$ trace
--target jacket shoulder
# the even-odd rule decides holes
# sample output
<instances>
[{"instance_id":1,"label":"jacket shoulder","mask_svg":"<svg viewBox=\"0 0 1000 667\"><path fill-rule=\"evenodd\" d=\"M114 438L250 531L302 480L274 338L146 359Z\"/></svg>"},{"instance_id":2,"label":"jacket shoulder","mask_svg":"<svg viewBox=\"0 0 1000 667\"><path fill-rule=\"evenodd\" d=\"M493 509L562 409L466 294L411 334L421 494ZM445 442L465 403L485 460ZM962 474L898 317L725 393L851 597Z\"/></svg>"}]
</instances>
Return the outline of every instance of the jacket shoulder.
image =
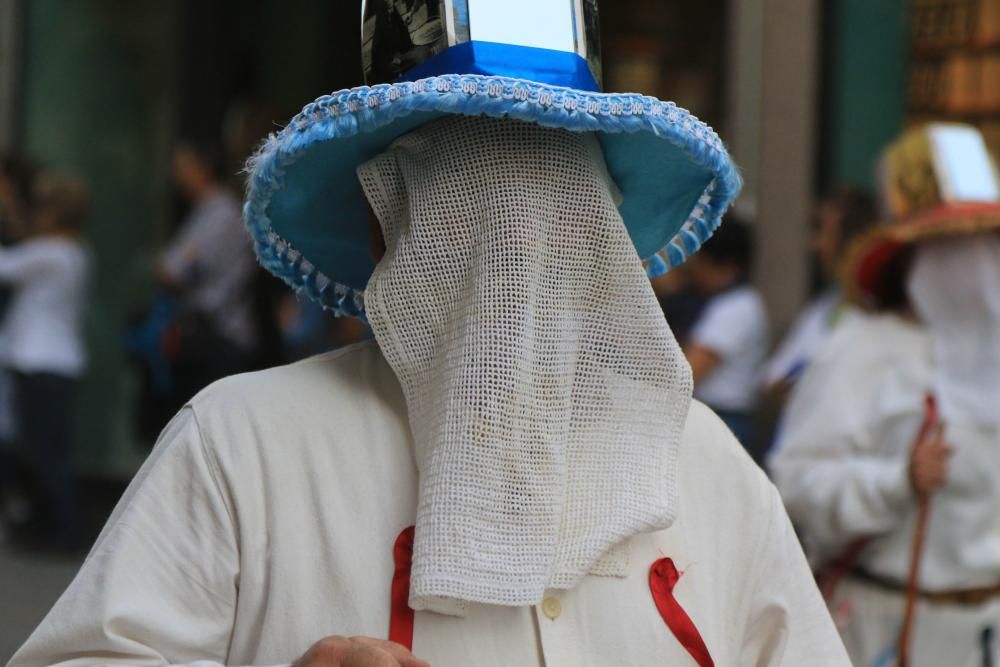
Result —
<instances>
[{"instance_id":1,"label":"jacket shoulder","mask_svg":"<svg viewBox=\"0 0 1000 667\"><path fill-rule=\"evenodd\" d=\"M710 471L712 476L730 478L734 481L744 479L754 484L766 481L766 477L722 420L705 404L697 400L692 400L683 435L681 461L687 474L699 474L703 471Z\"/></svg>"},{"instance_id":2,"label":"jacket shoulder","mask_svg":"<svg viewBox=\"0 0 1000 667\"><path fill-rule=\"evenodd\" d=\"M305 460L323 450L344 450L360 441L367 442L380 430L402 431L406 423L405 401L397 379L374 342L365 342L288 365L226 378L214 383L195 396L188 404L196 418L208 449L224 463L227 459L240 464L251 453L265 461L281 458L287 462L296 457Z\"/></svg>"},{"instance_id":3,"label":"jacket shoulder","mask_svg":"<svg viewBox=\"0 0 1000 667\"><path fill-rule=\"evenodd\" d=\"M745 542L744 546L750 546L757 531L764 529L773 514L777 493L764 471L755 463L729 429L711 409L699 402L693 401L689 412L680 456L681 516L698 524L697 529L705 540L722 544L737 538Z\"/></svg>"},{"instance_id":4,"label":"jacket shoulder","mask_svg":"<svg viewBox=\"0 0 1000 667\"><path fill-rule=\"evenodd\" d=\"M273 413L290 410L308 409L319 404L327 411L336 410L342 399L350 397L357 398L395 385L395 378L374 342L366 341L289 364L258 371L235 375L218 380L201 391L190 400L189 404L199 416L235 410L257 413Z\"/></svg>"}]
</instances>

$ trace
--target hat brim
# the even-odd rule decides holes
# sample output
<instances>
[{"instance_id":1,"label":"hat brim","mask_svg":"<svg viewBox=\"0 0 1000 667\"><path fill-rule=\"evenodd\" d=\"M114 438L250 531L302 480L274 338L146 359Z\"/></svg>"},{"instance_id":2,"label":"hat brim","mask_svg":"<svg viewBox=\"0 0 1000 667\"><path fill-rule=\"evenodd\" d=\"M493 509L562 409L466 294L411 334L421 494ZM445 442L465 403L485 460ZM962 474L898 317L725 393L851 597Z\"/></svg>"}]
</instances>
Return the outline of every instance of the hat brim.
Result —
<instances>
[{"instance_id":1,"label":"hat brim","mask_svg":"<svg viewBox=\"0 0 1000 667\"><path fill-rule=\"evenodd\" d=\"M885 273L899 254L913 244L930 239L1000 230L1000 203L969 203L944 205L905 220L878 226L856 242L849 251L843 267L844 281L848 298L856 303L866 307L877 305L879 285L883 283Z\"/></svg>"},{"instance_id":2,"label":"hat brim","mask_svg":"<svg viewBox=\"0 0 1000 667\"><path fill-rule=\"evenodd\" d=\"M280 132L270 137L250 162L245 221L262 265L292 286L338 314L364 317L363 291L375 266L370 258L366 206L355 168L385 149L395 139L428 122L450 114L507 117L544 126L598 134L610 173L623 195L620 212L637 250L653 277L680 263L709 238L742 185L737 171L716 132L683 109L647 96L593 93L509 78L477 75L448 75L415 81L346 90L313 101Z\"/></svg>"}]
</instances>

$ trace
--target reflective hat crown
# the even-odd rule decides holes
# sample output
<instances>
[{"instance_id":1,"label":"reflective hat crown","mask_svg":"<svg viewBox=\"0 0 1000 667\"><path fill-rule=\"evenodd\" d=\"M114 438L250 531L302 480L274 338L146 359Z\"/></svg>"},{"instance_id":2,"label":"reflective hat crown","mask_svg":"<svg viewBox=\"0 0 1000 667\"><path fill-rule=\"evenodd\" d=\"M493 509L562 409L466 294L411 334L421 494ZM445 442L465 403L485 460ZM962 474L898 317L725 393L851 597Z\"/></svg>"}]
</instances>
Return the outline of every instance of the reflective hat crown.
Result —
<instances>
[{"instance_id":1,"label":"reflective hat crown","mask_svg":"<svg viewBox=\"0 0 1000 667\"><path fill-rule=\"evenodd\" d=\"M597 0L365 0L363 11L362 58L366 81L369 85L451 74L483 74L523 79L582 90L599 91L601 75L599 29Z\"/></svg>"}]
</instances>

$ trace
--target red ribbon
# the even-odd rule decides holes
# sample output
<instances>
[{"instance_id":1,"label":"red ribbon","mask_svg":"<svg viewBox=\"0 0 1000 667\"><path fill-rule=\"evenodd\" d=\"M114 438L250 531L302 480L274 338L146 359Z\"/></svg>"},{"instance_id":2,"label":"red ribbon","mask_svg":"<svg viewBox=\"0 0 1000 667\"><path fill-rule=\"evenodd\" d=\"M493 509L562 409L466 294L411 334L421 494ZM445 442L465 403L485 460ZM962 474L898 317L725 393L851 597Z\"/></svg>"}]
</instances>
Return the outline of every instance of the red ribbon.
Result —
<instances>
[{"instance_id":1,"label":"red ribbon","mask_svg":"<svg viewBox=\"0 0 1000 667\"><path fill-rule=\"evenodd\" d=\"M714 667L714 663L702 638L693 622L674 597L673 590L680 576L671 558L662 558L652 564L649 575L651 593L658 610L670 630L701 667ZM409 595L414 533L414 526L403 530L396 539L393 551L395 568L391 588L391 599L389 639L412 650L414 623L414 612L409 606Z\"/></svg>"},{"instance_id":2,"label":"red ribbon","mask_svg":"<svg viewBox=\"0 0 1000 667\"><path fill-rule=\"evenodd\" d=\"M674 597L673 590L680 576L671 558L661 558L652 564L649 574L649 584L653 599L660 614L670 630L695 660L700 667L714 667L714 662L701 636L693 622Z\"/></svg>"},{"instance_id":3,"label":"red ribbon","mask_svg":"<svg viewBox=\"0 0 1000 667\"><path fill-rule=\"evenodd\" d=\"M391 598L389 640L405 646L408 650L412 650L414 621L414 612L409 606L409 596L412 556L414 536L414 527L412 526L403 530L396 539L393 550L395 569L393 576L391 588Z\"/></svg>"}]
</instances>

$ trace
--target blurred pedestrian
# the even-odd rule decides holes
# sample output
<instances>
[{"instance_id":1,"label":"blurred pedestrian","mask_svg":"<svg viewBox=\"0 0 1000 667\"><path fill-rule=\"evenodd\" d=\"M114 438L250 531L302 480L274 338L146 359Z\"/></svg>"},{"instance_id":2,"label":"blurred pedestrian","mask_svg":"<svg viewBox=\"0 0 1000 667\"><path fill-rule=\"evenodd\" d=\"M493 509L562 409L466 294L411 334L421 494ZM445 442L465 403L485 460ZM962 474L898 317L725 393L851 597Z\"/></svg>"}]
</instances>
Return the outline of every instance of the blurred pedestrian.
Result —
<instances>
[{"instance_id":1,"label":"blurred pedestrian","mask_svg":"<svg viewBox=\"0 0 1000 667\"><path fill-rule=\"evenodd\" d=\"M5 527L24 523L30 517L30 504L25 483L24 462L15 448L16 420L14 401L14 383L10 370L0 364L0 542L12 531ZM37 169L31 160L17 153L0 154L0 246L7 246L24 238L30 212ZM12 286L0 282L0 323L5 316L12 296Z\"/></svg>"},{"instance_id":2,"label":"blurred pedestrian","mask_svg":"<svg viewBox=\"0 0 1000 667\"><path fill-rule=\"evenodd\" d=\"M836 325L852 315L854 311L850 304L846 303L839 282L838 270L851 243L875 224L877 213L874 198L859 188L845 187L823 199L816 208L814 217L813 250L824 287L806 306L797 318L786 336L766 364L764 380L767 389L783 399Z\"/></svg>"},{"instance_id":3,"label":"blurred pedestrian","mask_svg":"<svg viewBox=\"0 0 1000 667\"><path fill-rule=\"evenodd\" d=\"M651 283L655 294L666 319L678 342L684 347L688 344L691 331L705 306L707 299L702 293L693 288L688 273L688 267L685 263L652 280Z\"/></svg>"},{"instance_id":4,"label":"blurred pedestrian","mask_svg":"<svg viewBox=\"0 0 1000 667\"><path fill-rule=\"evenodd\" d=\"M10 153L0 156L0 246L6 246L21 240L26 234L34 197L33 188L35 184L37 169L30 159L15 153ZM14 434L14 422L11 403L12 392L9 374L0 367L0 443L12 441ZM0 321L6 312L11 299L11 286L0 283ZM0 461L0 494L2 494L5 475L14 464Z\"/></svg>"},{"instance_id":5,"label":"blurred pedestrian","mask_svg":"<svg viewBox=\"0 0 1000 667\"><path fill-rule=\"evenodd\" d=\"M731 217L689 262L688 273L692 286L707 299L690 332L684 351L692 369L695 384L694 396L704 402L718 414L745 447L750 447L753 428L753 412L757 402L761 365L767 352L769 327L765 306L759 292L748 283L753 251L752 231L747 224Z\"/></svg>"},{"instance_id":6,"label":"blurred pedestrian","mask_svg":"<svg viewBox=\"0 0 1000 667\"><path fill-rule=\"evenodd\" d=\"M72 412L77 383L86 366L86 352L81 329L91 262L80 238L88 207L87 187L76 177L45 173L37 181L28 237L14 246L0 249L0 282L13 287L12 301L0 332L0 358L7 369L13 371L19 437L38 481L42 503L40 520L46 545L70 550L80 545L81 533L72 460Z\"/></svg>"},{"instance_id":7,"label":"blurred pedestrian","mask_svg":"<svg viewBox=\"0 0 1000 667\"><path fill-rule=\"evenodd\" d=\"M177 299L177 318L172 343L174 391L179 405L207 384L221 377L251 369L258 338L254 306L254 279L257 269L252 249L243 229L241 209L238 199L223 185L224 159L222 152L211 146L188 143L179 146L174 153L173 172L176 184L191 207L178 232L160 257L157 274L160 285Z\"/></svg>"},{"instance_id":8,"label":"blurred pedestrian","mask_svg":"<svg viewBox=\"0 0 1000 667\"><path fill-rule=\"evenodd\" d=\"M798 524L827 585L830 605L855 665L897 664L897 646L910 649L912 667L994 665L999 652L993 638L1000 629L1000 315L1000 186L979 131L967 126L933 125L910 131L887 151L887 182L895 221L868 234L851 254L846 273L854 299L875 309L837 328L792 393L772 473L794 521ZM911 637L901 637L901 628L912 630Z\"/></svg>"}]
</instances>

